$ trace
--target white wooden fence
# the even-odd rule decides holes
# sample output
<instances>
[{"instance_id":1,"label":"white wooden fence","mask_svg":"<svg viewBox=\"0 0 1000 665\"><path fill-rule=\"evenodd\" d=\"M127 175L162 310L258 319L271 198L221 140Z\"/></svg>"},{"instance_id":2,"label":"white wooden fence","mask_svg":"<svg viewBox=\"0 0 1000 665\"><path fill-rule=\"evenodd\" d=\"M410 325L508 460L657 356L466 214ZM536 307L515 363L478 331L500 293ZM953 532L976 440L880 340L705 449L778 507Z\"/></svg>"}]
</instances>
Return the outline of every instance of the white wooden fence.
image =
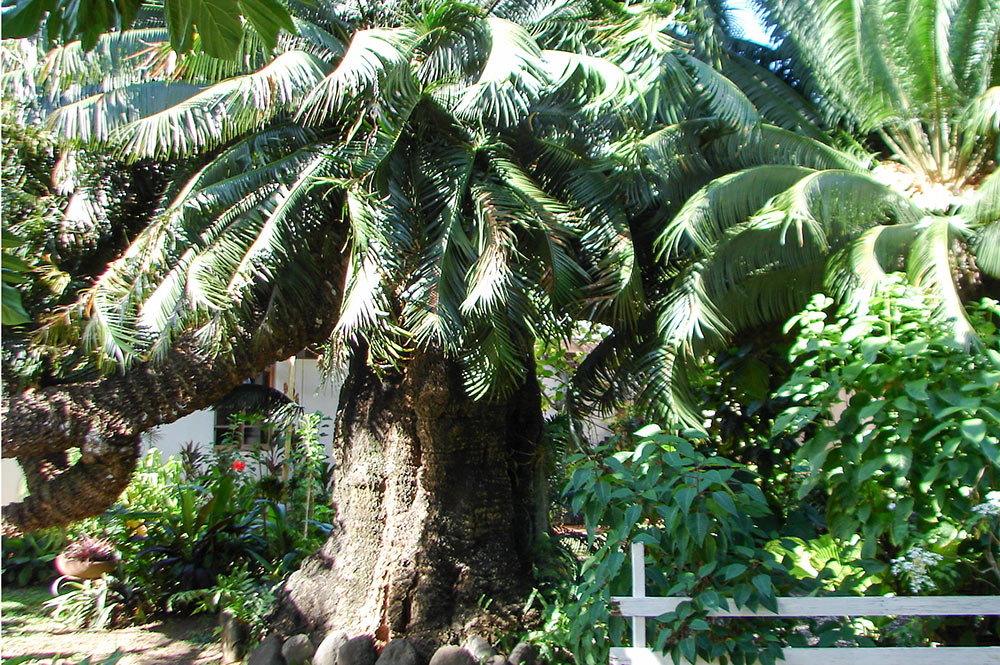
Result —
<instances>
[{"instance_id":1,"label":"white wooden fence","mask_svg":"<svg viewBox=\"0 0 1000 665\"><path fill-rule=\"evenodd\" d=\"M764 618L850 616L967 616L1000 615L1000 596L937 596L933 597L778 597L778 613L763 609L757 611L735 607L730 600L728 608L709 612L710 617L760 617ZM789 648L783 649L786 665L1000 665L1000 647L884 647L872 648L832 647ZM611 598L619 615L632 618L632 647L612 647L610 655L610 665L673 665L672 659L646 647L646 617L655 617L674 610L679 604L690 599L683 597L645 597L644 545L634 542L631 546L632 581L632 596ZM699 659L695 665L709 665Z\"/></svg>"}]
</instances>

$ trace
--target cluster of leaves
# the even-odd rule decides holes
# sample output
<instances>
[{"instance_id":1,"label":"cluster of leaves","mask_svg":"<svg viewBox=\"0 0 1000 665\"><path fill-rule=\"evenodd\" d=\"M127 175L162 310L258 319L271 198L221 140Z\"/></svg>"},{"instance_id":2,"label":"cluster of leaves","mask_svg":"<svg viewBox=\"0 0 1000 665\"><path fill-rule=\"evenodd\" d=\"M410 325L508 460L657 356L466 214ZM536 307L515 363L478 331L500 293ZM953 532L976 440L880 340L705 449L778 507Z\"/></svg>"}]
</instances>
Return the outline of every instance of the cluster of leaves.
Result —
<instances>
[{"instance_id":1,"label":"cluster of leaves","mask_svg":"<svg viewBox=\"0 0 1000 665\"><path fill-rule=\"evenodd\" d=\"M1000 314L996 301L986 299L969 305L970 320L979 338L971 352L955 339L951 331L934 322L935 300L898 282L873 297L869 310L858 312L842 309L831 315L831 300L818 295L806 310L788 323L800 332L790 354L796 369L779 393L793 402L774 422L775 434L803 437L793 462L799 471L798 496L818 495L824 503L828 532L841 543L859 536L862 557L887 562L917 546L944 558L931 577L942 591L956 593L995 593L1000 579L989 564L991 552L982 529L971 528L977 511L1000 480L1000 337L997 332ZM896 591L906 591L908 581L900 578Z\"/></svg>"},{"instance_id":2,"label":"cluster of leaves","mask_svg":"<svg viewBox=\"0 0 1000 665\"><path fill-rule=\"evenodd\" d=\"M703 395L715 395L713 406L739 412L740 442L720 430L716 412L711 440L675 437L651 426L637 432L638 446L622 450L613 443L573 460L575 470L565 489L573 511L583 514L595 553L583 565L566 616L579 663L607 657L593 645L624 644L624 623L607 615L613 596L630 594L624 543L646 544L648 595L687 596L691 599L658 623L654 645L676 657L774 660L783 645L798 645L805 638L778 622L764 631L744 620L706 621L706 613L730 598L737 606L773 607L775 595L810 593L996 593L1000 494L996 490L1000 440L1000 347L998 303L989 299L966 305L977 344L971 351L955 338L955 330L935 317L940 302L899 278L872 296L869 309L835 308L831 298L819 296L785 328L796 335L789 349L790 374L781 386L758 391L737 389L747 384L747 349L730 349L711 367L731 370L699 381ZM883 619L812 625L807 629L823 646L844 639L866 644L925 644L930 640L975 643L993 639L994 626L940 617L912 620L902 632ZM739 463L720 456L720 448L739 454Z\"/></svg>"},{"instance_id":3,"label":"cluster of leaves","mask_svg":"<svg viewBox=\"0 0 1000 665\"><path fill-rule=\"evenodd\" d=\"M266 627L265 620L273 609L276 599L272 589L272 584L252 573L247 565L237 565L229 574L220 574L215 585L209 588L200 589L172 594L167 609L178 607L190 608L193 613L203 612L216 613L220 611L228 611L237 620L246 626L249 632L249 643L253 643L263 637Z\"/></svg>"},{"instance_id":4,"label":"cluster of leaves","mask_svg":"<svg viewBox=\"0 0 1000 665\"><path fill-rule=\"evenodd\" d=\"M243 38L243 18L247 21L271 49L275 48L280 29L294 33L295 27L285 6L276 0L165 0L155 11L137 0L118 1L101 0L84 4L62 0L12 0L3 2L3 34L8 39L34 37L41 30L48 42L70 43L79 39L87 50L93 48L102 33L128 30L137 20L141 23L156 14L168 25L172 48L178 52L201 50L215 57L232 59L236 57Z\"/></svg>"},{"instance_id":5,"label":"cluster of leaves","mask_svg":"<svg viewBox=\"0 0 1000 665\"><path fill-rule=\"evenodd\" d=\"M603 662L608 656L600 645L624 643L624 621L608 617L612 596L629 595L631 579L624 544L636 542L645 544L648 564L648 595L691 597L659 622L653 646L694 663L696 656L710 661L726 656L736 663L755 655L761 662L775 662L788 633L773 621L767 631L749 620L726 621L723 626L707 621L708 613L733 599L737 606L776 608L776 595L809 587L789 574L788 568L765 547L773 537L768 518L773 517L755 474L745 466L699 451L688 439L668 434L653 425L636 432L640 442L635 449L580 459L567 489L574 507L583 513L591 539L600 531L604 542L583 566L576 592L579 601L571 610L571 639L575 644L578 663Z\"/></svg>"},{"instance_id":6,"label":"cluster of leaves","mask_svg":"<svg viewBox=\"0 0 1000 665\"><path fill-rule=\"evenodd\" d=\"M14 538L3 537L0 547L2 554L2 580L5 585L28 586L33 584L51 581L54 576L54 559L60 553L67 543L67 536L63 530L51 529Z\"/></svg>"}]
</instances>

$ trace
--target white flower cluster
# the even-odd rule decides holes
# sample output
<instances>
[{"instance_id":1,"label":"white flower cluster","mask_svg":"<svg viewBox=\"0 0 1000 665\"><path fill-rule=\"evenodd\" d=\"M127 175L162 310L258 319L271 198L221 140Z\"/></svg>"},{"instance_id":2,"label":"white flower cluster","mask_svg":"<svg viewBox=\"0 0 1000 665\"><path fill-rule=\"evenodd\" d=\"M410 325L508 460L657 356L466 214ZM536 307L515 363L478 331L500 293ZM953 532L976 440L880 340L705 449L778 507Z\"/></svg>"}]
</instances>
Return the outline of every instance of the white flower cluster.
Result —
<instances>
[{"instance_id":1,"label":"white flower cluster","mask_svg":"<svg viewBox=\"0 0 1000 665\"><path fill-rule=\"evenodd\" d=\"M986 501L973 507L972 510L979 515L989 517L994 517L1000 515L1000 491L992 491L986 494Z\"/></svg>"},{"instance_id":2,"label":"white flower cluster","mask_svg":"<svg viewBox=\"0 0 1000 665\"><path fill-rule=\"evenodd\" d=\"M912 592L917 593L925 589L934 589L934 584L929 575L928 570L941 561L943 557L936 553L914 546L904 555L893 560L891 570L895 576L908 576Z\"/></svg>"}]
</instances>

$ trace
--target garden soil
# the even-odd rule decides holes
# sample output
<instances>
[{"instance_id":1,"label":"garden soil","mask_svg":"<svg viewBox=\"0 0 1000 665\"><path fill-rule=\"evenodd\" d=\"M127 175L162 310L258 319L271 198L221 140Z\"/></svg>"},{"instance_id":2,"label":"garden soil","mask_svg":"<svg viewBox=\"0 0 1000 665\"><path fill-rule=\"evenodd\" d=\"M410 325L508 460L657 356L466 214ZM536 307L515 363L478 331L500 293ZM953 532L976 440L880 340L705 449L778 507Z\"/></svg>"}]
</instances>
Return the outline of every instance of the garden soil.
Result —
<instances>
[{"instance_id":1,"label":"garden soil","mask_svg":"<svg viewBox=\"0 0 1000 665\"><path fill-rule=\"evenodd\" d=\"M95 630L77 631L69 630L54 621L33 621L28 625L18 625L18 618L3 617L1 651L3 659L27 656L32 657L27 663L42 665L77 665L87 655L95 665L118 649L124 654L117 665L216 665L222 661L221 648L213 631L215 624L214 617L201 615L187 618L172 618L142 626L111 630Z\"/></svg>"}]
</instances>

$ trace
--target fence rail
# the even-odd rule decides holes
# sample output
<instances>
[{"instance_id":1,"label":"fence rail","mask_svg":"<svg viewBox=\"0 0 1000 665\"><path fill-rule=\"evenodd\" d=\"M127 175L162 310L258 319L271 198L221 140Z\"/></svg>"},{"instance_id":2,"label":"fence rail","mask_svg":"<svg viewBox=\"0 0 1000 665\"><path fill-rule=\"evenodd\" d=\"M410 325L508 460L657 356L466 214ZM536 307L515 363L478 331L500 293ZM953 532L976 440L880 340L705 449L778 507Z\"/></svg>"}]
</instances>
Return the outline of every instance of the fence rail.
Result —
<instances>
[{"instance_id":1,"label":"fence rail","mask_svg":"<svg viewBox=\"0 0 1000 665\"><path fill-rule=\"evenodd\" d=\"M737 607L729 600L726 608L709 612L710 617L758 617L762 618L855 616L971 616L1000 615L1000 596L940 596L936 597L781 597L777 599L777 614L767 609L752 610ZM785 664L794 665L1000 665L1000 647L878 647L870 648L838 647L826 648L784 648ZM681 603L691 599L683 597L646 597L644 545L640 543L632 543L631 551L632 597L612 597L613 613L632 619L632 647L612 647L609 665L672 665L672 659L646 647L646 617L655 617L674 610ZM694 665L709 665L700 660Z\"/></svg>"}]
</instances>

